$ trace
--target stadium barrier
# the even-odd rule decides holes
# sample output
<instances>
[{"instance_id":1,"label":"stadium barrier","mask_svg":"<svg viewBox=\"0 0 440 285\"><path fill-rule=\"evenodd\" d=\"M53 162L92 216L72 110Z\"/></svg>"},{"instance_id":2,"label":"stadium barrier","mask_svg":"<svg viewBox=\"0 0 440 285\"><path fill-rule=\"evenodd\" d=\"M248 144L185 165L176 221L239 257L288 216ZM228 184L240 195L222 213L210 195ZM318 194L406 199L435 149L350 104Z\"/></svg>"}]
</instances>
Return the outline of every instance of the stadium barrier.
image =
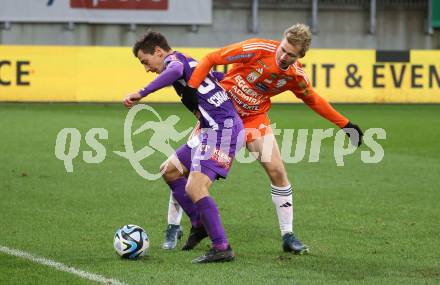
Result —
<instances>
[{"instance_id":1,"label":"stadium barrier","mask_svg":"<svg viewBox=\"0 0 440 285\"><path fill-rule=\"evenodd\" d=\"M45 102L120 102L128 93L137 91L155 78L155 74L147 74L128 47L71 47L49 46L0 46L0 101ZM429 50L393 51L312 49L302 61L307 75L318 93L331 102L368 103L440 103L440 51ZM165 88L149 96L148 102L176 102L180 100L172 88ZM197 59L201 59L204 55L214 49L202 48L175 48ZM300 101L292 93L286 92L273 98L273 102L287 103ZM228 70L226 66L217 68L221 71Z\"/></svg>"}]
</instances>

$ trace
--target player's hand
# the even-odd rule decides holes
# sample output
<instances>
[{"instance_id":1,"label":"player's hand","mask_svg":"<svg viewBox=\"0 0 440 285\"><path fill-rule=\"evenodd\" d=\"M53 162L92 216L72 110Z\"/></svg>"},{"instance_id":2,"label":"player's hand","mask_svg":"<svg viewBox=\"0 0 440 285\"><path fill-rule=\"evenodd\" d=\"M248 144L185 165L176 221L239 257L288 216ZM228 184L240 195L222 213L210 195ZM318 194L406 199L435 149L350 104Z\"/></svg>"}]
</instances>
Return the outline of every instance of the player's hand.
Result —
<instances>
[{"instance_id":1,"label":"player's hand","mask_svg":"<svg viewBox=\"0 0 440 285\"><path fill-rule=\"evenodd\" d=\"M350 139L352 145L357 146L359 147L362 143L363 132L362 131L359 126L351 122L346 123L348 124L343 128L344 131ZM352 133L353 135L353 136L351 135Z\"/></svg>"},{"instance_id":2,"label":"player's hand","mask_svg":"<svg viewBox=\"0 0 440 285\"><path fill-rule=\"evenodd\" d=\"M123 103L125 107L130 108L134 106L142 97L139 93L132 93L134 94L129 94L123 101Z\"/></svg>"}]
</instances>

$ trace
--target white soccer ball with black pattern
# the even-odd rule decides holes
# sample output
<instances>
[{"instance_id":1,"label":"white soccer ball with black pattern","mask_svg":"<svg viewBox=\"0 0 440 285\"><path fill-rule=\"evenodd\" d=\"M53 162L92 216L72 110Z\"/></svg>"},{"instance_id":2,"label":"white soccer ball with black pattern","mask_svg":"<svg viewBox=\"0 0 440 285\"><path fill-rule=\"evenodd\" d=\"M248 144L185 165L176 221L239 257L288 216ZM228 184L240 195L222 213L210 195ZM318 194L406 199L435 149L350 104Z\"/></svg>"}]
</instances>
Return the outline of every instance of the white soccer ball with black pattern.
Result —
<instances>
[{"instance_id":1,"label":"white soccer ball with black pattern","mask_svg":"<svg viewBox=\"0 0 440 285\"><path fill-rule=\"evenodd\" d=\"M147 254L149 246L149 240L146 231L142 228L136 225L126 225L116 231L114 238L114 247L118 255L123 258L132 259L136 259L141 257Z\"/></svg>"}]
</instances>

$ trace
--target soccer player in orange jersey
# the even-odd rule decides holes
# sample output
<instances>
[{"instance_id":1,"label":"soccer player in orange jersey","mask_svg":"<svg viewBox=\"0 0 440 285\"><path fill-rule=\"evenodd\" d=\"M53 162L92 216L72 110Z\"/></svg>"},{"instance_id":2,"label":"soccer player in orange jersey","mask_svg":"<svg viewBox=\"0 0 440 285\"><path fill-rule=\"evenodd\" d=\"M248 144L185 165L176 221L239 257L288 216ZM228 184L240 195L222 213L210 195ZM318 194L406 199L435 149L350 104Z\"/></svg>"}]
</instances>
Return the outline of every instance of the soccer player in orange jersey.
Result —
<instances>
[{"instance_id":1,"label":"soccer player in orange jersey","mask_svg":"<svg viewBox=\"0 0 440 285\"><path fill-rule=\"evenodd\" d=\"M359 146L362 142L362 133L361 129L335 110L331 105L314 91L298 59L304 57L311 44L311 33L309 27L303 24L296 24L286 30L281 42L272 40L260 39L251 39L224 47L209 54L200 61L187 84L194 89L198 87L214 65L234 64L220 83L227 92L244 123L244 128L255 130L247 134L247 150L258 154L258 159L271 180L271 186L272 200L275 205L281 232L283 250L300 254L308 252L308 247L300 242L293 233L293 217L292 188L283 164L278 146L270 127L270 121L267 113L271 106L271 97L286 91L291 91L306 104L317 113L339 127L344 129L350 137L352 144ZM264 146L268 139L271 140L269 153L270 159L262 159L263 154L268 153Z\"/></svg>"}]
</instances>

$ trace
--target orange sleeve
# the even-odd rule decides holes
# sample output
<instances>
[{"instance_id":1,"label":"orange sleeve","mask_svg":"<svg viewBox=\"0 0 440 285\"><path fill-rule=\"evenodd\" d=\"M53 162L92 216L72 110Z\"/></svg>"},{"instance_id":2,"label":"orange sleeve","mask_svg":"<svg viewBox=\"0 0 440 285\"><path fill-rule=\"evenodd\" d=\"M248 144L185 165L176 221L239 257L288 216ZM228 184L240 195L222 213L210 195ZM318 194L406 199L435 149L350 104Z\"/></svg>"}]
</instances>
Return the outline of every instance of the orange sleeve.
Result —
<instances>
[{"instance_id":1,"label":"orange sleeve","mask_svg":"<svg viewBox=\"0 0 440 285\"><path fill-rule=\"evenodd\" d=\"M249 61L256 56L256 52L252 51L243 51L243 45L253 40L248 40L246 41L226 46L222 48L210 53L203 58L198 64L193 72L188 84L191 88L198 88L201 83L206 77L214 65L220 65L236 63L245 63Z\"/></svg>"},{"instance_id":2,"label":"orange sleeve","mask_svg":"<svg viewBox=\"0 0 440 285\"><path fill-rule=\"evenodd\" d=\"M294 67L295 67L297 74L296 80L298 84L295 88L291 90L294 94L312 109L317 113L329 121L341 128L345 127L349 121L349 120L342 115L338 112L323 98L318 95L313 89L307 76L303 70L300 62L297 62Z\"/></svg>"},{"instance_id":3,"label":"orange sleeve","mask_svg":"<svg viewBox=\"0 0 440 285\"><path fill-rule=\"evenodd\" d=\"M350 121L338 112L324 99L314 92L313 92L306 96L297 96L306 104L317 113L342 129Z\"/></svg>"}]
</instances>

